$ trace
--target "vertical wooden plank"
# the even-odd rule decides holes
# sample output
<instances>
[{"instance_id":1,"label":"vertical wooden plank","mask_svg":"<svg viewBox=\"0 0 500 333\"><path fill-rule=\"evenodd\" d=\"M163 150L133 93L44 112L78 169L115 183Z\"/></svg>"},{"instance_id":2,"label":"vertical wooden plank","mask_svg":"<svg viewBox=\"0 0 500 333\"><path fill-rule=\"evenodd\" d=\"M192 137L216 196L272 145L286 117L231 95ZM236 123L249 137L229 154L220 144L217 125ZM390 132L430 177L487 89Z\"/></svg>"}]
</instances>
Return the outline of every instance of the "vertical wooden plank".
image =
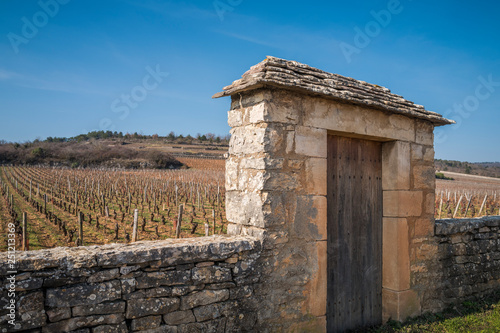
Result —
<instances>
[{"instance_id":1,"label":"vertical wooden plank","mask_svg":"<svg viewBox=\"0 0 500 333\"><path fill-rule=\"evenodd\" d=\"M381 170L381 143L342 137L328 136L328 241L327 251L328 255L327 324L327 332L341 331L381 323L381 273L382 207Z\"/></svg>"},{"instance_id":2,"label":"vertical wooden plank","mask_svg":"<svg viewBox=\"0 0 500 333\"><path fill-rule=\"evenodd\" d=\"M337 164L338 158L338 142L334 136L327 136L327 147L328 151L327 160L327 196L328 200L327 209L327 217L328 223L327 236L327 279L328 283L327 290L327 332L334 332L339 325L339 319L340 307L337 302L335 286L339 283L338 278L339 274L335 268L337 267L338 245L337 241L338 227L337 221L334 217L338 210L337 204L338 200L337 193L338 182L336 170L339 168Z\"/></svg>"}]
</instances>

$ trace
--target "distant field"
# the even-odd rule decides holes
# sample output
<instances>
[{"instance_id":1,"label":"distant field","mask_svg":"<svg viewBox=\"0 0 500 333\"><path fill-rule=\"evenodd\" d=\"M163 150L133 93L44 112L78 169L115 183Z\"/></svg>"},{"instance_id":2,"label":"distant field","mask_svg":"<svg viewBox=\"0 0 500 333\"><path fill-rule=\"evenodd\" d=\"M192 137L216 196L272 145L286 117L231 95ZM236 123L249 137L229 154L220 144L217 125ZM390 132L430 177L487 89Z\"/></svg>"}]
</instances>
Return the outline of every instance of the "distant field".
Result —
<instances>
[{"instance_id":1,"label":"distant field","mask_svg":"<svg viewBox=\"0 0 500 333\"><path fill-rule=\"evenodd\" d=\"M500 196L500 179L496 178L487 177L451 172L443 171L439 171L448 177L455 178L451 181L447 180L436 179L436 190L438 194L441 191L468 191L479 194L483 193L485 194L489 193L491 194L498 193Z\"/></svg>"},{"instance_id":2,"label":"distant field","mask_svg":"<svg viewBox=\"0 0 500 333\"><path fill-rule=\"evenodd\" d=\"M489 215L500 215L500 179L445 171L439 171L447 177L453 178L453 180L448 180L436 179L436 217L446 218L457 217L455 218L474 217ZM459 207L457 211L457 204Z\"/></svg>"}]
</instances>

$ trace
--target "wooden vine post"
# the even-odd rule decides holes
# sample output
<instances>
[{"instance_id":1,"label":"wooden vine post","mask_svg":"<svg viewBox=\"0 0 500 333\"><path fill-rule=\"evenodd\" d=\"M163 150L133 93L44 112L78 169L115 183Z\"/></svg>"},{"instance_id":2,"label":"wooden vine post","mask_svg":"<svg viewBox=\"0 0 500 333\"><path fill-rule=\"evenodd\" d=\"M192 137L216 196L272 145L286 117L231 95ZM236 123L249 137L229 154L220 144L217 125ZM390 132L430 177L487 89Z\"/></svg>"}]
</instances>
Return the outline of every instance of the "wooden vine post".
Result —
<instances>
[{"instance_id":1,"label":"wooden vine post","mask_svg":"<svg viewBox=\"0 0 500 333\"><path fill-rule=\"evenodd\" d=\"M25 212L23 212L22 217L22 250L24 251L28 251L29 249L29 245L27 227L27 213Z\"/></svg>"},{"instance_id":2,"label":"wooden vine post","mask_svg":"<svg viewBox=\"0 0 500 333\"><path fill-rule=\"evenodd\" d=\"M79 234L79 237L78 246L83 246L83 223L82 212L79 212L78 215Z\"/></svg>"},{"instance_id":3,"label":"wooden vine post","mask_svg":"<svg viewBox=\"0 0 500 333\"><path fill-rule=\"evenodd\" d=\"M215 209L212 210L213 226L213 234L215 237L216 231L216 222Z\"/></svg>"},{"instance_id":4,"label":"wooden vine post","mask_svg":"<svg viewBox=\"0 0 500 333\"><path fill-rule=\"evenodd\" d=\"M137 236L138 218L138 209L134 209L133 227L132 238L132 242L136 242L137 240Z\"/></svg>"},{"instance_id":5,"label":"wooden vine post","mask_svg":"<svg viewBox=\"0 0 500 333\"><path fill-rule=\"evenodd\" d=\"M482 203L480 210L478 214L479 218L481 215L481 213L485 205L488 195L486 194Z\"/></svg>"},{"instance_id":6,"label":"wooden vine post","mask_svg":"<svg viewBox=\"0 0 500 333\"><path fill-rule=\"evenodd\" d=\"M455 211L453 215L453 217L454 219L456 215L460 206L461 201L463 197L463 195L461 195L458 201Z\"/></svg>"},{"instance_id":7,"label":"wooden vine post","mask_svg":"<svg viewBox=\"0 0 500 333\"><path fill-rule=\"evenodd\" d=\"M184 205L182 203L179 207L179 211L177 223L176 228L176 235L175 233L176 238L178 238L180 237L181 229L182 217L183 213L183 209Z\"/></svg>"}]
</instances>

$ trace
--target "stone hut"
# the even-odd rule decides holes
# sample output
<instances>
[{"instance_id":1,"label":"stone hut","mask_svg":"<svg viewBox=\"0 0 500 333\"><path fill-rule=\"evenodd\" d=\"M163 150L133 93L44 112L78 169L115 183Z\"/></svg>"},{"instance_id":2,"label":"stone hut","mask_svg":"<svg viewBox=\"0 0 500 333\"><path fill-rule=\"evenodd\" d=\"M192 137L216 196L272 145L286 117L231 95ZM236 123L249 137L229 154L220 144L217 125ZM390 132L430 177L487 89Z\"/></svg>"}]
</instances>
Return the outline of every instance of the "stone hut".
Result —
<instances>
[{"instance_id":1,"label":"stone hut","mask_svg":"<svg viewBox=\"0 0 500 333\"><path fill-rule=\"evenodd\" d=\"M433 134L434 127L455 123L380 86L326 72L297 62L268 57L213 97L231 96L231 108L228 114L232 137L226 167L228 234L257 236L264 242L260 263L262 287L254 292L260 299L258 306L259 325L268 329L335 331L380 323L390 318L398 321L421 313L422 287L412 282L411 272L423 250L434 250L434 244L426 237L434 233L434 212L435 192Z\"/></svg>"}]
</instances>

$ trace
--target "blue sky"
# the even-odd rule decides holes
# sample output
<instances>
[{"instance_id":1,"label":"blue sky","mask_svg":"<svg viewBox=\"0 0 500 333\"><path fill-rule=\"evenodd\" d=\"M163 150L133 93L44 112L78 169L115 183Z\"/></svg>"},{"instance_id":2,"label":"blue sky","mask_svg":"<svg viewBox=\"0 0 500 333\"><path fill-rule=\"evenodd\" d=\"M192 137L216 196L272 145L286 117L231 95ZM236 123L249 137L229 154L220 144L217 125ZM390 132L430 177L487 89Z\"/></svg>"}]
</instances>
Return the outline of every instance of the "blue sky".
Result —
<instances>
[{"instance_id":1,"label":"blue sky","mask_svg":"<svg viewBox=\"0 0 500 333\"><path fill-rule=\"evenodd\" d=\"M24 141L51 136L72 136L92 130L111 130L165 135L172 131L180 134L213 133L224 135L228 134L227 115L230 99L211 100L211 96L238 78L250 67L270 55L303 62L321 69L384 86L412 101L458 121L458 125L442 127L436 130L436 158L475 161L500 161L499 129L500 109L500 3L493 1L346 1L316 2L228 0L205 1L113 0L49 0L33 1L2 0L0 7L0 140Z\"/></svg>"}]
</instances>

